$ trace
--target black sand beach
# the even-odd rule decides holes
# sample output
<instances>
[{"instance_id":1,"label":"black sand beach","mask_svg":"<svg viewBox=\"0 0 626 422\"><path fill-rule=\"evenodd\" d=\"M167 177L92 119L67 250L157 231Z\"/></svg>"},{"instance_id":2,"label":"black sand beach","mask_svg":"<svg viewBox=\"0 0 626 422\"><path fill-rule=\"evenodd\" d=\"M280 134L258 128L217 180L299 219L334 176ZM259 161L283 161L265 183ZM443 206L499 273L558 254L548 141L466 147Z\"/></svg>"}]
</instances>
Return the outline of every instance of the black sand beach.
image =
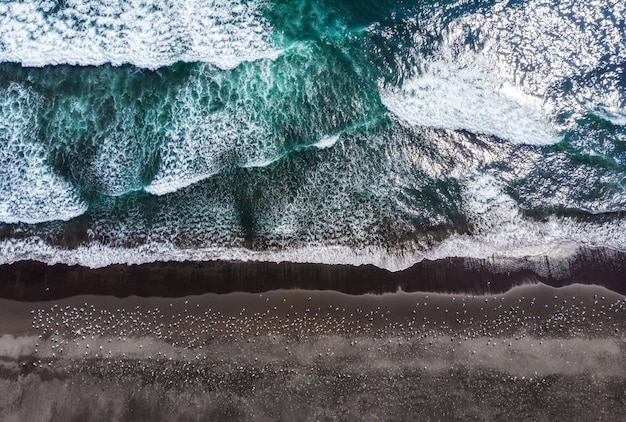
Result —
<instances>
[{"instance_id":1,"label":"black sand beach","mask_svg":"<svg viewBox=\"0 0 626 422\"><path fill-rule=\"evenodd\" d=\"M454 260L421 264L403 273L389 273L370 267L341 267L293 264L240 263L158 263L141 266L115 266L97 270L23 262L2 267L3 288L0 304L1 420L473 420L623 420L626 416L626 297L619 291L620 263L613 262L612 267L582 266L590 256L570 265L567 278L545 278L530 270L507 273L481 271ZM571 282L591 283L593 275L615 289ZM563 287L556 288L538 282L546 280Z\"/></svg>"}]
</instances>

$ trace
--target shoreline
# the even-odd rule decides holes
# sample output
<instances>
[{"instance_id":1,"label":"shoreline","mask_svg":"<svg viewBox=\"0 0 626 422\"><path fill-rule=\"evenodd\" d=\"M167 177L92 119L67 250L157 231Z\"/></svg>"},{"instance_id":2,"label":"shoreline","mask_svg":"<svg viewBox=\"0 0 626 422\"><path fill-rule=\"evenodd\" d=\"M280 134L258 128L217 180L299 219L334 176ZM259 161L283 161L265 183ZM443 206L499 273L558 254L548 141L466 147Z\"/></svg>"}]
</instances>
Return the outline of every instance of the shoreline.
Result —
<instances>
[{"instance_id":1,"label":"shoreline","mask_svg":"<svg viewBox=\"0 0 626 422\"><path fill-rule=\"evenodd\" d=\"M60 264L49 265L38 261L20 261L0 266L0 298L31 302L53 300L79 295L101 295L119 297L135 296L148 297L180 297L210 293L224 294L235 292L259 293L283 289L328 290L354 295L391 293L399 291L462 294L497 294L506 292L515 286L541 283L555 288L575 284L591 284L601 286L620 294L626 294L626 284L623 277L626 272L626 253L605 249L580 249L575 256L555 259L547 256L514 258L448 258L434 261L424 260L405 270L394 272L371 265L360 266L310 263L246 261L165 261L141 264L115 264L99 268Z\"/></svg>"}]
</instances>

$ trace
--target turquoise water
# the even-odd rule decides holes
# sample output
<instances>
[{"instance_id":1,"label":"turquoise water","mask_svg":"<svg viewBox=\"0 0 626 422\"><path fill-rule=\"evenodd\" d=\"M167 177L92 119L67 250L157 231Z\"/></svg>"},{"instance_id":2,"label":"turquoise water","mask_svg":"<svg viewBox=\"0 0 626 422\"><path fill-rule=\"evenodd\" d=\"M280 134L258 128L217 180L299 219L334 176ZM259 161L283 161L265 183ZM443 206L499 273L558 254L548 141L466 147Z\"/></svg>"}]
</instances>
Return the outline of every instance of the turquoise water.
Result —
<instances>
[{"instance_id":1,"label":"turquoise water","mask_svg":"<svg viewBox=\"0 0 626 422\"><path fill-rule=\"evenodd\" d=\"M626 7L617 1L429 1L279 1L269 2L235 1L94 1L0 2L0 230L1 262L29 259L99 266L114 262L142 262L163 259L256 259L322 262L371 263L395 270L427 257L486 256L496 253L523 253L555 243L626 249L626 82Z\"/></svg>"}]
</instances>

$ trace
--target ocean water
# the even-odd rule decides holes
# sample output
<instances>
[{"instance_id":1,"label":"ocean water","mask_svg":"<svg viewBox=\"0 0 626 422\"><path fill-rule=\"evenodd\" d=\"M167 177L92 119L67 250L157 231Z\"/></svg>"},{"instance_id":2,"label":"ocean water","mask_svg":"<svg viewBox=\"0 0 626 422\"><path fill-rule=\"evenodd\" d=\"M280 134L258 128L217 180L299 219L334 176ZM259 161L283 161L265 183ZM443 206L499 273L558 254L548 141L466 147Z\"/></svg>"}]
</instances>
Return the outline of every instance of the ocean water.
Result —
<instances>
[{"instance_id":1,"label":"ocean water","mask_svg":"<svg viewBox=\"0 0 626 422\"><path fill-rule=\"evenodd\" d=\"M113 263L136 263L160 260L257 260L359 264L370 263L396 271L425 258L515 256L582 246L626 250L626 5L620 0L447 0L443 1L175 0L0 1L0 264L29 259L97 267Z\"/></svg>"}]
</instances>

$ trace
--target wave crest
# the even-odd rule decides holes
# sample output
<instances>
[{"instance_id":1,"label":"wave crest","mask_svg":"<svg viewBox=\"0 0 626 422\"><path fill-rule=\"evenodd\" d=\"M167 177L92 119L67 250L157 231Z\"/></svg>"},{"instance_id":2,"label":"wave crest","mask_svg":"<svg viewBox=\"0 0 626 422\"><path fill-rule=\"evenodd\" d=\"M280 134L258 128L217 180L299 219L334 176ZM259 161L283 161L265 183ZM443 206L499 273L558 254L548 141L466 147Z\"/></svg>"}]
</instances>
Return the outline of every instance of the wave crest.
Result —
<instances>
[{"instance_id":1,"label":"wave crest","mask_svg":"<svg viewBox=\"0 0 626 422\"><path fill-rule=\"evenodd\" d=\"M27 66L41 67L47 65L69 64L73 65L132 64L139 67L154 69L180 61L191 62L198 61L210 63L224 69L234 68L243 61L251 61L266 57L277 57L278 51L271 43L271 32L258 3L238 0L180 0L176 1L130 0L113 1L103 0L70 0L62 2L29 0L21 2L0 3L0 61L17 62Z\"/></svg>"}]
</instances>

